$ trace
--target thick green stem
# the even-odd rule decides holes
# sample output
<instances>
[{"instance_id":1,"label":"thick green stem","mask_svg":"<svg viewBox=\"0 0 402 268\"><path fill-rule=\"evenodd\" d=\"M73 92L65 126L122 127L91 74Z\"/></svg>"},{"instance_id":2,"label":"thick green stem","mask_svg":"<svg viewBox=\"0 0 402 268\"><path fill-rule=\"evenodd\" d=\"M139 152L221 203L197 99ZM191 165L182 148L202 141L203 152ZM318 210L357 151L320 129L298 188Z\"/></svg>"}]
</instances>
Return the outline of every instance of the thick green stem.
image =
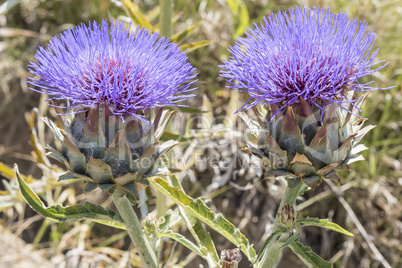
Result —
<instances>
[{"instance_id":1,"label":"thick green stem","mask_svg":"<svg viewBox=\"0 0 402 268\"><path fill-rule=\"evenodd\" d=\"M272 232L273 233L280 230L279 216L286 202L293 207L295 204L296 200L300 193L304 190L305 184L301 182L291 190L288 186L286 189L276 216ZM281 251L280 247L280 243L276 241L272 241L272 242L268 244L264 251L261 261L259 263L258 267L263 268L272 268L275 264L278 258Z\"/></svg>"},{"instance_id":2,"label":"thick green stem","mask_svg":"<svg viewBox=\"0 0 402 268\"><path fill-rule=\"evenodd\" d=\"M172 17L173 5L172 0L160 0L160 10L161 8L160 15L160 33L161 35L166 37L167 38L171 38L172 34Z\"/></svg>"},{"instance_id":3,"label":"thick green stem","mask_svg":"<svg viewBox=\"0 0 402 268\"><path fill-rule=\"evenodd\" d=\"M128 233L139 254L142 263L142 267L157 268L158 266L156 257L143 231L142 227L138 218L133 208L131 203L122 190L118 188L113 195L113 200L123 220Z\"/></svg>"}]
</instances>

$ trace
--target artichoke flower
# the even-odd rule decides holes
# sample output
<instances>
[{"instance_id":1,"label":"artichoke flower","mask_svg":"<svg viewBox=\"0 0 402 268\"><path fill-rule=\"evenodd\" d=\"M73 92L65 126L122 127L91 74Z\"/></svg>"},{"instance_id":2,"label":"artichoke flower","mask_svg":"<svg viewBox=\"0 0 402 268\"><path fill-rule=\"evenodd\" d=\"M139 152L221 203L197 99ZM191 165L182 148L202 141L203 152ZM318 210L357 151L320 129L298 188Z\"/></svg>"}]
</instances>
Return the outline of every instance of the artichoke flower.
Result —
<instances>
[{"instance_id":1,"label":"artichoke flower","mask_svg":"<svg viewBox=\"0 0 402 268\"><path fill-rule=\"evenodd\" d=\"M62 145L61 152L47 145L50 156L64 164L70 172L60 175L60 179L79 179L84 181L86 193L98 187L112 195L117 187L122 187L131 198L137 191L137 183L148 185L146 178L156 175L165 175L170 172L161 159L165 152L177 145L177 141L158 142L173 114L166 106L182 106L180 102L193 95L187 93L195 88L190 87L196 74L194 69L178 46L155 33L151 34L148 30L138 27L133 30L117 23L109 25L105 19L100 25L94 22L88 26L82 25L74 29L63 32L59 38L55 37L51 40L47 49L40 47L35 57L37 62L30 64L30 72L37 76L29 81L34 86L32 90L49 95L53 106L57 108L62 119L57 125L47 118L43 118Z\"/></svg>"},{"instance_id":2,"label":"artichoke flower","mask_svg":"<svg viewBox=\"0 0 402 268\"><path fill-rule=\"evenodd\" d=\"M233 56L222 65L221 75L232 85L230 87L249 94L249 100L241 109L252 108L257 118L254 120L241 111L240 115L258 138L258 144L255 148L249 144L245 150L262 158L265 170L264 178L286 177L291 188L302 181L313 188L325 178L341 182L337 170L342 169L349 170L349 164L364 158L358 154L367 148L359 143L362 138L373 126L362 127L366 119L360 116L362 105L368 93L358 96L358 92L367 92L378 88L369 87L371 83L358 83L359 79L375 72L386 65L372 69L377 51L369 53L375 41L374 33L366 31L366 23L350 20L346 14L340 13L336 14L322 8L301 8L297 7L286 12L271 15L259 26L255 23L255 29L246 32L246 37L240 38L230 50Z\"/></svg>"}]
</instances>

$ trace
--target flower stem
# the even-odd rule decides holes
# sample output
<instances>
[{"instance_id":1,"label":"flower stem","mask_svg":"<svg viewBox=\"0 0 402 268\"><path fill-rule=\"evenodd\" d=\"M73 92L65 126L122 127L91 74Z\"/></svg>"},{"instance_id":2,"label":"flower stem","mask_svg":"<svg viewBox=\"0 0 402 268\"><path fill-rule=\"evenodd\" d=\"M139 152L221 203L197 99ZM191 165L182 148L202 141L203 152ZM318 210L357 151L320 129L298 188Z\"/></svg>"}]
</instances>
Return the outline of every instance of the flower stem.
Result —
<instances>
[{"instance_id":1,"label":"flower stem","mask_svg":"<svg viewBox=\"0 0 402 268\"><path fill-rule=\"evenodd\" d=\"M160 10L161 8L160 15L160 33L161 35L166 37L167 38L171 38L172 34L172 17L173 5L172 0L160 0Z\"/></svg>"},{"instance_id":2,"label":"flower stem","mask_svg":"<svg viewBox=\"0 0 402 268\"><path fill-rule=\"evenodd\" d=\"M129 199L125 196L124 191L118 187L114 193L112 197L115 204L123 220L128 233L139 254L142 263L142 267L157 268L158 266L156 257L143 231L142 227Z\"/></svg>"},{"instance_id":3,"label":"flower stem","mask_svg":"<svg viewBox=\"0 0 402 268\"><path fill-rule=\"evenodd\" d=\"M287 203L292 206L294 206L297 198L302 191L303 191L306 186L303 182L301 182L292 189L287 186L276 216L273 228L271 233L273 233L280 230L279 216L283 207ZM262 258L257 267L264 268L272 268L275 264L278 258L281 251L279 241L274 240L268 244L264 251Z\"/></svg>"}]
</instances>

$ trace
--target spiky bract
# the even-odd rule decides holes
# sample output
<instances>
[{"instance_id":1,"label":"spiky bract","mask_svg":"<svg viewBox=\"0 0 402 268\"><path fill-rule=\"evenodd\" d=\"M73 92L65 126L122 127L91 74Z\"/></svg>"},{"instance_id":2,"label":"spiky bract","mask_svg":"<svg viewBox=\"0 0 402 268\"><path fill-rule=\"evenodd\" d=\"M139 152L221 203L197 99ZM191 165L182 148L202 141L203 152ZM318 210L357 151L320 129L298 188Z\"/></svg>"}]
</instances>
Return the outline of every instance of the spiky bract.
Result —
<instances>
[{"instance_id":1,"label":"spiky bract","mask_svg":"<svg viewBox=\"0 0 402 268\"><path fill-rule=\"evenodd\" d=\"M161 159L165 152L180 142L171 140L160 144L158 141L174 112L160 108L155 116L148 115L147 119L152 121L152 126L135 117L125 118L124 122L115 116L108 109L91 109L87 112L73 115L71 122L62 128L58 128L50 119L44 118L45 123L51 128L57 138L63 145L61 153L48 145L49 156L65 164L69 172L60 176L60 180L69 179L79 179L85 181L85 191L89 192L98 187L111 195L120 185L133 199L137 189L137 184L149 185L146 178L157 175L166 175L170 172Z\"/></svg>"},{"instance_id":2,"label":"spiky bract","mask_svg":"<svg viewBox=\"0 0 402 268\"><path fill-rule=\"evenodd\" d=\"M258 149L248 144L245 150L260 157L264 165L264 178L286 177L289 181L289 187L293 187L302 181L313 188L325 178L340 182L341 180L336 170L349 170L349 164L364 159L359 153L368 148L361 144L358 144L364 135L373 128L372 124L362 128L366 119L351 114L357 113L364 101L367 95L357 101L350 107L351 113L335 104L327 105L323 112L317 107L312 107L303 101L296 107L288 107L286 112L279 111L278 105L266 106L260 110L263 114L256 122L243 113L240 114L258 139ZM353 100L353 96L348 96ZM275 117L271 116L276 113Z\"/></svg>"}]
</instances>

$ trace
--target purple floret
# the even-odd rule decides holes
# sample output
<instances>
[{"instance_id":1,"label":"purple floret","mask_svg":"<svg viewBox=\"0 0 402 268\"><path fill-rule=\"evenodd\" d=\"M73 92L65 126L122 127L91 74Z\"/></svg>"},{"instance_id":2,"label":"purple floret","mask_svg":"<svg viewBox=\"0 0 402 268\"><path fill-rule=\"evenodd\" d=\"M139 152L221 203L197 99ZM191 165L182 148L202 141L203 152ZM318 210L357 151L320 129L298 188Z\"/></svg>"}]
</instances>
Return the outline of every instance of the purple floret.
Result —
<instances>
[{"instance_id":1,"label":"purple floret","mask_svg":"<svg viewBox=\"0 0 402 268\"><path fill-rule=\"evenodd\" d=\"M244 105L244 109L250 108L260 102L264 104L278 104L281 110L298 103L303 99L309 103L322 109L330 103L337 103L343 108L356 101L345 97L349 91L370 91L378 88L368 87L372 82L361 84L358 80L377 71L385 65L373 70L374 60L378 50L370 55L370 51L375 41L375 36L373 32L366 32L366 23L351 19L344 13L332 14L330 10L317 7L312 9L295 7L286 13L282 12L271 15L262 22L259 27L255 24L255 29L246 32L246 38L239 38L230 51L232 55L229 60L225 60L220 74L232 85L230 87L250 93L250 100Z\"/></svg>"},{"instance_id":2,"label":"purple floret","mask_svg":"<svg viewBox=\"0 0 402 268\"><path fill-rule=\"evenodd\" d=\"M47 49L40 47L36 53L36 63L30 63L30 72L39 77L39 79L31 78L29 83L40 89L31 89L51 96L48 100L53 100L57 107L66 108L75 108L75 112L84 108L94 108L105 104L111 111L115 115L123 118L132 115L144 120L142 111L157 107L161 107L169 105L183 106L177 103L195 95L186 93L195 89L190 87L196 77L195 68L187 61L187 57L176 44L170 42L156 33L152 34L146 29L138 27L134 30L126 29L122 23L109 25L105 19L100 25L95 22L88 26L82 24L72 30L67 30L61 34L60 38L54 37L50 42ZM69 105L60 107L60 103L66 100Z\"/></svg>"}]
</instances>

